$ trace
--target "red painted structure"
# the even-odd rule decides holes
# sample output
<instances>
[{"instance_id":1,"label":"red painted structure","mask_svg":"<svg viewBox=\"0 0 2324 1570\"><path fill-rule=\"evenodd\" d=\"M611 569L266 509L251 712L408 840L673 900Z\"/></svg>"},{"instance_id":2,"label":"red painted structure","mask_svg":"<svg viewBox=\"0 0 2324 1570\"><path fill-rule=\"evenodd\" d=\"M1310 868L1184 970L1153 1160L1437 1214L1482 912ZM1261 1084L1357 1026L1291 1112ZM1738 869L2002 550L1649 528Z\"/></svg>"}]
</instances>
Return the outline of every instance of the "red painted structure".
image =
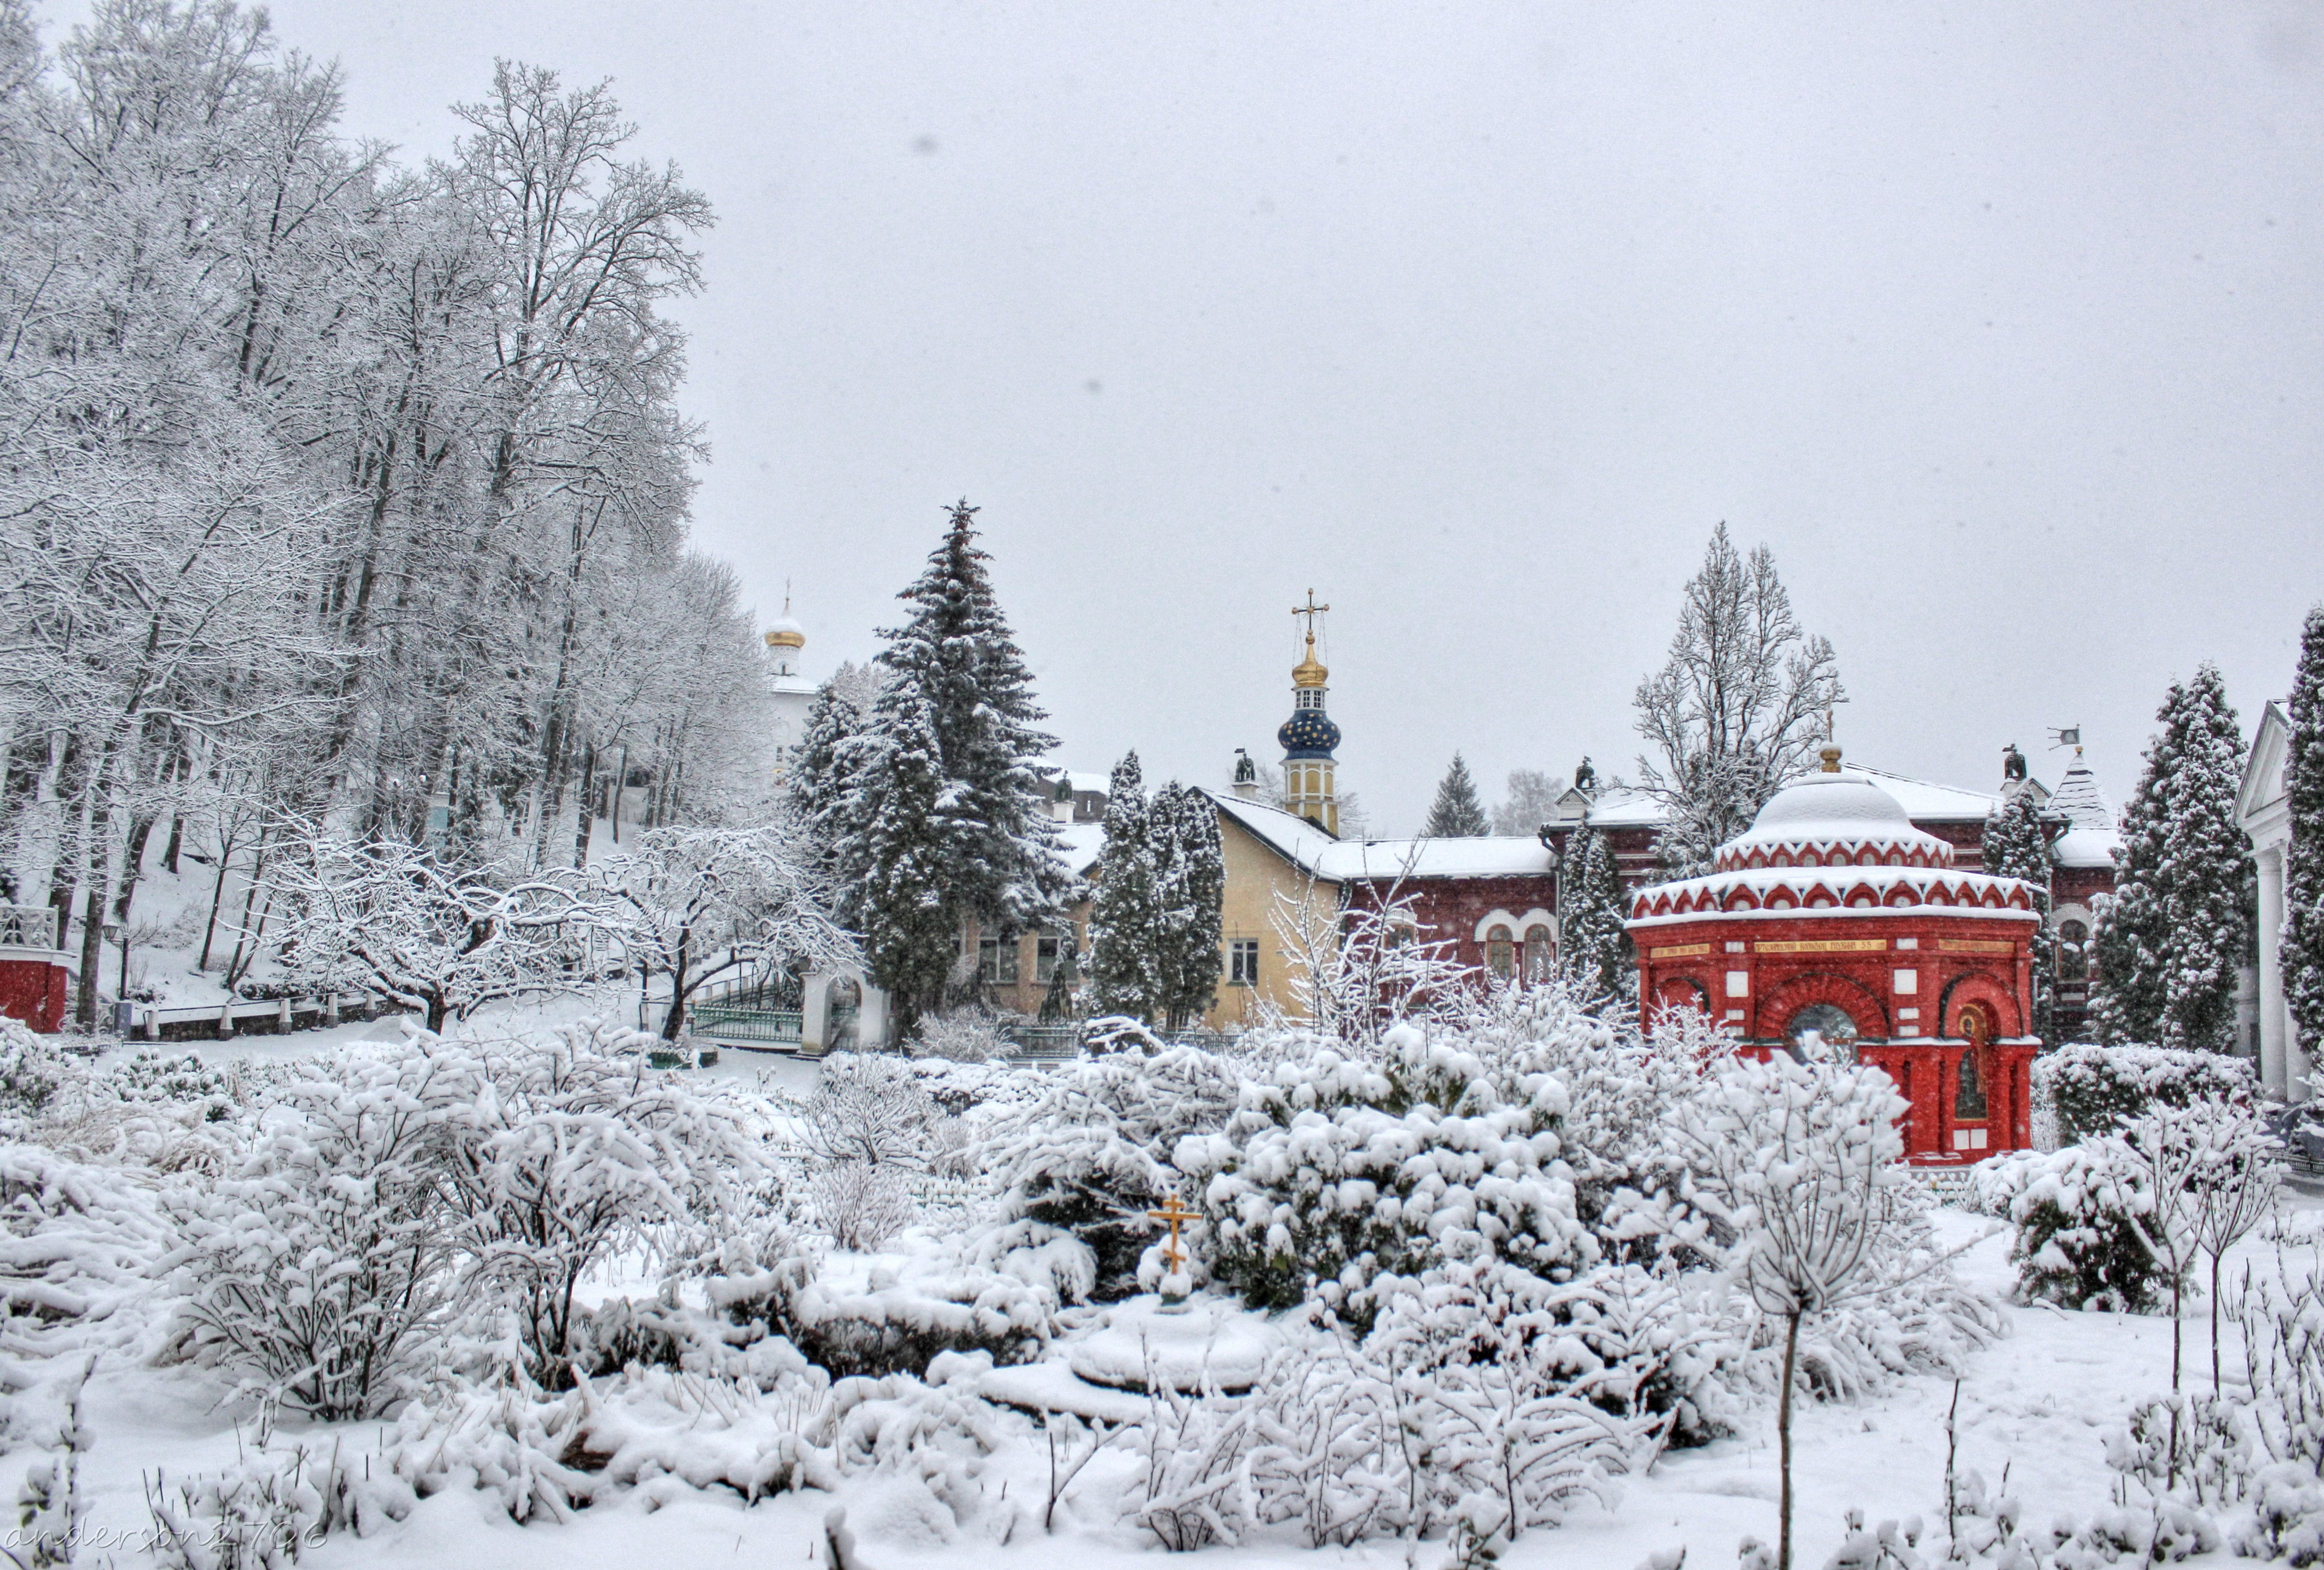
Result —
<instances>
[{"instance_id":1,"label":"red painted structure","mask_svg":"<svg viewBox=\"0 0 2324 1570\"><path fill-rule=\"evenodd\" d=\"M1837 749L1827 750L1827 770L1778 793L1746 833L1720 849L1713 874L1638 890L1628 927L1637 950L1642 1011L1692 1005L1737 1033L1756 1053L1801 1050L1803 1033L1851 1045L1858 1060L1882 1068L1913 1106L1904 1132L1907 1157L1919 1163L1959 1162L2029 1145L2029 1067L2040 1043L2029 1034L2032 944L2041 922L2028 885L1957 868L1950 840L1915 828L1895 800L1866 778L1837 772Z\"/></svg>"},{"instance_id":2,"label":"red painted structure","mask_svg":"<svg viewBox=\"0 0 2324 1570\"><path fill-rule=\"evenodd\" d=\"M68 970L58 956L34 951L0 950L0 1014L24 1023L36 1032L50 1033L62 1029L68 1000Z\"/></svg>"}]
</instances>

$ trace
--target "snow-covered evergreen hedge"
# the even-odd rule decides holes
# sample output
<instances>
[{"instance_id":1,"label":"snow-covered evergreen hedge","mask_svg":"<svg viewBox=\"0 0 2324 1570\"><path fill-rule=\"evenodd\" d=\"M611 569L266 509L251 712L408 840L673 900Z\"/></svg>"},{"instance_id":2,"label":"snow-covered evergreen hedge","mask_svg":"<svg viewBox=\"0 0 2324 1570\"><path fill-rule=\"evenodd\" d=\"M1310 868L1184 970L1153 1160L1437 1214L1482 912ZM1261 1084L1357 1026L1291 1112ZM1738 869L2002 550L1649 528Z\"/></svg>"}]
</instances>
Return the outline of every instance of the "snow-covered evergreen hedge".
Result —
<instances>
[{"instance_id":1,"label":"snow-covered evergreen hedge","mask_svg":"<svg viewBox=\"0 0 2324 1570\"><path fill-rule=\"evenodd\" d=\"M2052 1111L2059 1142L2066 1145L2113 1131L2120 1118L2138 1116L2154 1104L2182 1107L2197 1100L2231 1100L2248 1103L2257 1091L2250 1062L2206 1051L2179 1050L2144 1044L2109 1045L2075 1043L2036 1057L2031 1073L2033 1099Z\"/></svg>"}]
</instances>

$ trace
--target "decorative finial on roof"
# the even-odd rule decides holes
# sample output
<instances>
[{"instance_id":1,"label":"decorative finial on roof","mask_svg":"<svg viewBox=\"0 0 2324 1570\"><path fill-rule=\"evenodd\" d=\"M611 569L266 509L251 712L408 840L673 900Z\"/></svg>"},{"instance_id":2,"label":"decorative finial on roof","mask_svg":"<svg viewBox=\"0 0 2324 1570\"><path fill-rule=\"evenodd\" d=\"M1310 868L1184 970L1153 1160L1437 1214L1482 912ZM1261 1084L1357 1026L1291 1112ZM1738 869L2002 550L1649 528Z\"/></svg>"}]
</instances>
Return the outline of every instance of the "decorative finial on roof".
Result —
<instances>
[{"instance_id":1,"label":"decorative finial on roof","mask_svg":"<svg viewBox=\"0 0 2324 1570\"><path fill-rule=\"evenodd\" d=\"M1840 774L1841 748L1835 744L1828 743L1820 752L1822 773L1834 775Z\"/></svg>"}]
</instances>

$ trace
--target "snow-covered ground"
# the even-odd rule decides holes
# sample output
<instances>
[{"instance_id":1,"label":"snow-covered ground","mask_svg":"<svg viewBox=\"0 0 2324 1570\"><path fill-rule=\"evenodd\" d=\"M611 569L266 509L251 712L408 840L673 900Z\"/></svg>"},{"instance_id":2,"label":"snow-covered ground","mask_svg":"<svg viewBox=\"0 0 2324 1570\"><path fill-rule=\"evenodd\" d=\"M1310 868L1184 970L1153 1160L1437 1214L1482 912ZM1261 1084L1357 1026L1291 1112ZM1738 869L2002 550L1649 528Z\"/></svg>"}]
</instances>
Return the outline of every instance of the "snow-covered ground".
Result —
<instances>
[{"instance_id":1,"label":"snow-covered ground","mask_svg":"<svg viewBox=\"0 0 2324 1570\"><path fill-rule=\"evenodd\" d=\"M491 1494L455 1487L421 1501L407 1518L365 1538L337 1533L301 1556L310 1565L540 1567L822 1564L825 1513L844 1504L862 1562L879 1570L976 1565L1106 1566L1151 1563L1152 1541L1115 1512L1136 1463L1120 1449L1099 1455L1067 1499L1052 1534L1038 1527L1049 1460L1038 1432L1014 1409L996 1409L992 1422L1008 1438L977 1479L988 1504L967 1528L931 1527L924 1487L890 1475L852 1478L835 1494L812 1489L747 1502L729 1489L645 1484L560 1522L514 1523ZM1969 1357L1957 1393L1958 1468L2023 1501L2030 1526L2103 1508L2113 1483L2102 1441L2136 1400L2169 1388L2172 1328L2166 1318L2009 1305L2005 1336ZM1616 1510L1583 1504L1562 1528L1527 1531L1502 1556L1508 1566L1633 1566L1683 1546L1693 1565L1727 1564L1743 1538L1775 1538L1778 1478L1772 1403L1762 1403L1727 1438L1663 1455L1646 1474L1626 1481ZM90 1545L137 1545L152 1529L145 1495L161 1482L228 1467L255 1448L254 1418L219 1373L183 1363L156 1367L116 1354L101 1361L86 1388L84 1416L94 1442L82 1462ZM1821 1565L1841 1540L1843 1512L1859 1508L1870 1520L1919 1517L1932 1538L1941 1532L1950 1381L1908 1376L1865 1400L1803 1404L1796 1421L1799 1562ZM1204 1563L1240 1565L1441 1564L1445 1545L1381 1540L1347 1549L1308 1550L1281 1527L1237 1547L1204 1550ZM2006 1297L2010 1228L1991 1217L1942 1209L1934 1223L1965 1283ZM203 1059L287 1057L334 1042L391 1039L405 1027L390 1020L320 1033L194 1047ZM309 1425L283 1417L272 1441L358 1457L383 1446L392 1424ZM797 1093L808 1088L814 1064L731 1054L709 1076L771 1080ZM2198 1298L2186 1305L2187 1385L2209 1390L2208 1307ZM2310 1250L2318 1202L2290 1195L2284 1229ZM1092 1316L1052 1346L1047 1361L1066 1365L1099 1330ZM1258 1317L1220 1299L1210 1310L1265 1333ZM26 1455L0 1466L0 1488L13 1492ZM539 1010L471 1027L544 1023ZM2274 1244L2252 1240L2238 1253L2273 1257ZM143 1562L133 1547L114 1547L117 1564ZM2227 1360L2231 1391L2238 1361L2230 1333ZM598 1281L591 1297L627 1284Z\"/></svg>"}]
</instances>

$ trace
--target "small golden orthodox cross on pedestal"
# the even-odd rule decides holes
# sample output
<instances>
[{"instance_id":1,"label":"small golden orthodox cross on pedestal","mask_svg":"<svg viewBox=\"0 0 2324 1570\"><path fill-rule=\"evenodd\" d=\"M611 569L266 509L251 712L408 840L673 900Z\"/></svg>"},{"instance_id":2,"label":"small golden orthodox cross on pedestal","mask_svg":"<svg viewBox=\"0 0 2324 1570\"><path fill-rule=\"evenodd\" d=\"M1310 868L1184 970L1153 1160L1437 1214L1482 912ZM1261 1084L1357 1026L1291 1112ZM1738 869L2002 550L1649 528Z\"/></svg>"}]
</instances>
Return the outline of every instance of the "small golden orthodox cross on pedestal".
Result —
<instances>
[{"instance_id":1,"label":"small golden orthodox cross on pedestal","mask_svg":"<svg viewBox=\"0 0 2324 1570\"><path fill-rule=\"evenodd\" d=\"M1146 1213L1150 1218L1167 1222L1170 1229L1168 1240L1163 1250L1163 1256L1172 1274L1182 1273L1187 1257L1180 1243L1180 1227L1183 1223L1199 1218L1200 1212L1185 1208L1177 1196L1174 1194L1167 1198L1162 1207Z\"/></svg>"}]
</instances>

